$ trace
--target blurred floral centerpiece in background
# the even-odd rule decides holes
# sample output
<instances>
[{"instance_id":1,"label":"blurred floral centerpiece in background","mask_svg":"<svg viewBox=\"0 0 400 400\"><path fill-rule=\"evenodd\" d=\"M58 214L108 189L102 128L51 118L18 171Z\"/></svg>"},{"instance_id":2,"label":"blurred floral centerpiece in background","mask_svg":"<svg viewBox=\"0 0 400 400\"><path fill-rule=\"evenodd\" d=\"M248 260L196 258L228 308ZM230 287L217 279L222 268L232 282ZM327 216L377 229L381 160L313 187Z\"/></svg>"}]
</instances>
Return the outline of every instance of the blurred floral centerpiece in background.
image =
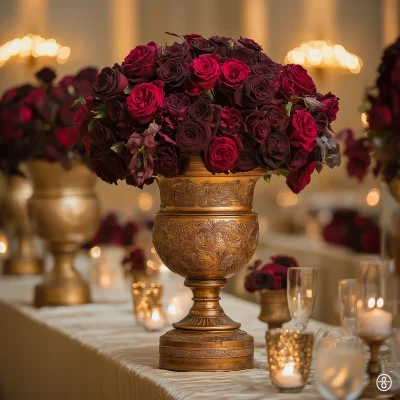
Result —
<instances>
[{"instance_id":1,"label":"blurred floral centerpiece in background","mask_svg":"<svg viewBox=\"0 0 400 400\"><path fill-rule=\"evenodd\" d=\"M291 320L287 299L287 272L289 267L298 267L297 261L292 257L281 255L271 257L269 262L263 265L261 260L257 260L254 264L248 267L249 272L245 279L245 288L249 293L259 292L260 302L261 309L259 319L264 322L268 322L269 328L274 328L281 327L283 323L287 322Z\"/></svg>"}]
</instances>

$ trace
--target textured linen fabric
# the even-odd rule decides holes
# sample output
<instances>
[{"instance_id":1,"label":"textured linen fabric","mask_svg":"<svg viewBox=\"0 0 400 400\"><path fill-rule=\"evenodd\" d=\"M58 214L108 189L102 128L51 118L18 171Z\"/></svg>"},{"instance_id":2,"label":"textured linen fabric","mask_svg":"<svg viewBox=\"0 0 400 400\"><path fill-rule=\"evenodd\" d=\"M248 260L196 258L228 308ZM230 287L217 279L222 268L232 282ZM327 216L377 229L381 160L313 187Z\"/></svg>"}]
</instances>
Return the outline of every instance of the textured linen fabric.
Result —
<instances>
[{"instance_id":1,"label":"textured linen fabric","mask_svg":"<svg viewBox=\"0 0 400 400\"><path fill-rule=\"evenodd\" d=\"M172 372L158 369L158 342L161 332L149 333L135 324L129 291L110 292L104 291L93 293L94 303L80 306L35 309L31 305L34 285L38 278L16 278L2 277L0 281L0 400L142 400L173 399L178 400L221 399L240 400L273 399L320 399L314 386L309 385L298 395L280 395L272 385L263 365L266 361L265 342L264 336L266 325L257 320L259 306L223 293L221 302L226 312L235 320L241 322L244 329L255 337L255 369L233 372ZM315 330L329 326L311 320L309 328ZM164 331L170 330L169 325Z\"/></svg>"}]
</instances>

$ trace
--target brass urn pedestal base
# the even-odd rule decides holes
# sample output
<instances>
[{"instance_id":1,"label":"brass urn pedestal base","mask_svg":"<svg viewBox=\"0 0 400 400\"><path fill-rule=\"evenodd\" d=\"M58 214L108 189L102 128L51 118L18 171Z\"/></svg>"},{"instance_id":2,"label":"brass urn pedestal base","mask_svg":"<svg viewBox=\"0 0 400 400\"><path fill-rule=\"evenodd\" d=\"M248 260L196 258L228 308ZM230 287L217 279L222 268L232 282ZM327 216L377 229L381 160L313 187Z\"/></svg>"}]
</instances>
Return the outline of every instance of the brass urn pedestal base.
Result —
<instances>
[{"instance_id":1,"label":"brass urn pedestal base","mask_svg":"<svg viewBox=\"0 0 400 400\"><path fill-rule=\"evenodd\" d=\"M182 321L173 324L175 329L168 332L160 337L160 355L159 368L177 371L227 371L249 369L253 368L254 352L254 341L253 337L240 329L240 324L230 319L219 304L219 290L227 284L227 279L203 280L185 279L185 285L193 290L193 298L194 304L189 313Z\"/></svg>"},{"instance_id":2,"label":"brass urn pedestal base","mask_svg":"<svg viewBox=\"0 0 400 400\"><path fill-rule=\"evenodd\" d=\"M43 260L39 259L35 259L11 258L4 261L3 272L4 275L12 275L16 276L21 275L41 275L44 271L44 267Z\"/></svg>"}]
</instances>

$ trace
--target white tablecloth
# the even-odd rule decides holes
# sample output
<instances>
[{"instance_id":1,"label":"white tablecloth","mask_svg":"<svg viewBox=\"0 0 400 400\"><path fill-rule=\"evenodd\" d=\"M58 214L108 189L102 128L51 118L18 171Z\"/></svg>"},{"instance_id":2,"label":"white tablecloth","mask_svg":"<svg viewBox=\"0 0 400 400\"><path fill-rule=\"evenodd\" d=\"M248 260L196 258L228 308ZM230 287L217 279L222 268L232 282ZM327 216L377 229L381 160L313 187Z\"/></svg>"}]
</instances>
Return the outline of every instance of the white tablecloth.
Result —
<instances>
[{"instance_id":1,"label":"white tablecloth","mask_svg":"<svg viewBox=\"0 0 400 400\"><path fill-rule=\"evenodd\" d=\"M158 369L158 341L161 333L148 333L134 323L130 293L94 292L95 303L81 306L34 309L30 304L36 278L13 278L1 277L0 282L0 400L121 400L174 399L178 400L213 399L246 400L267 399L320 399L314 386L307 386L300 395L280 395L271 384L266 370L259 367L266 362L265 341L264 337L266 326L257 319L259 309L257 305L223 294L222 304L226 311L233 319L242 323L242 328L255 337L255 369L235 372L205 373L193 372L179 373ZM315 330L326 325L312 321L308 328Z\"/></svg>"}]
</instances>

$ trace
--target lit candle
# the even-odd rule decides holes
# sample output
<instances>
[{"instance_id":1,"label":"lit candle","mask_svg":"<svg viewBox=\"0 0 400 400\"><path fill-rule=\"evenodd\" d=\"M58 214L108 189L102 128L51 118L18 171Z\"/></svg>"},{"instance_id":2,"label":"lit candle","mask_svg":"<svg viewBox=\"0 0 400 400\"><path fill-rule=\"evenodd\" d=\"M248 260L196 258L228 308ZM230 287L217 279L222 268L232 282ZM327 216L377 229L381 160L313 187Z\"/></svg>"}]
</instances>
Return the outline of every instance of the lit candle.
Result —
<instances>
[{"instance_id":1,"label":"lit candle","mask_svg":"<svg viewBox=\"0 0 400 400\"><path fill-rule=\"evenodd\" d=\"M381 336L385 337L390 336L392 329L392 314L380 308L383 307L383 299L379 298L376 303L378 307L374 308L375 304L375 299L370 298L368 302L368 307L373 309L366 311L361 314L359 324L359 328L360 336L368 337Z\"/></svg>"},{"instance_id":2,"label":"lit candle","mask_svg":"<svg viewBox=\"0 0 400 400\"><path fill-rule=\"evenodd\" d=\"M276 385L281 388L299 388L304 386L302 375L299 372L295 371L293 363L287 363L282 371L277 371L274 376L274 380L276 381Z\"/></svg>"},{"instance_id":3,"label":"lit candle","mask_svg":"<svg viewBox=\"0 0 400 400\"><path fill-rule=\"evenodd\" d=\"M157 331L161 329L165 326L165 319L160 310L156 309L152 311L150 312L152 313L149 312L142 321L142 323L144 327L147 331Z\"/></svg>"}]
</instances>

